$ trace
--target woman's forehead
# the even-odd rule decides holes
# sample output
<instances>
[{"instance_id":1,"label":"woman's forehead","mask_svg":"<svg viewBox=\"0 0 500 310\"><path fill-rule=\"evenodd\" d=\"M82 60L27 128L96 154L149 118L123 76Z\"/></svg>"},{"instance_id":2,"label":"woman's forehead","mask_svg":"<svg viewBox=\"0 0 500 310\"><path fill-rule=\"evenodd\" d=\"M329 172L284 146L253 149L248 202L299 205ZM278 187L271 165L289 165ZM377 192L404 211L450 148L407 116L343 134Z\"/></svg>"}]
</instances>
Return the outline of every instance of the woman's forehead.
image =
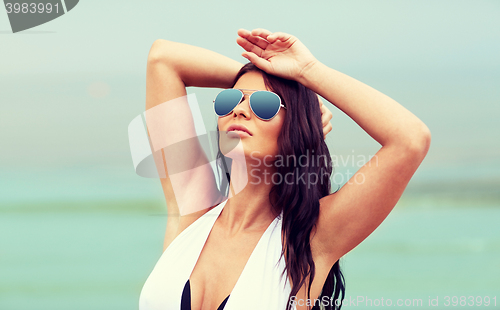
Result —
<instances>
[{"instance_id":1,"label":"woman's forehead","mask_svg":"<svg viewBox=\"0 0 500 310\"><path fill-rule=\"evenodd\" d=\"M261 73L254 71L250 71L241 76L236 83L233 88L237 89L256 90L268 90L265 84L264 79Z\"/></svg>"}]
</instances>

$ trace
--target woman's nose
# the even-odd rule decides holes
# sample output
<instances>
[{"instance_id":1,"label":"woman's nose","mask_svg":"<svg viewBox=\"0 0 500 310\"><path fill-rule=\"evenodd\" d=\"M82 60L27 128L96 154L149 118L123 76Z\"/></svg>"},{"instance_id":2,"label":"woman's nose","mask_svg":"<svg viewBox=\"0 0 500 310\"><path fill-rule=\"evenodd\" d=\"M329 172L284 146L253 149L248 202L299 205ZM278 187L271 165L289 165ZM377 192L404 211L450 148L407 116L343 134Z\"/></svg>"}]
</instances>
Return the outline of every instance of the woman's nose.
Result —
<instances>
[{"instance_id":1,"label":"woman's nose","mask_svg":"<svg viewBox=\"0 0 500 310\"><path fill-rule=\"evenodd\" d=\"M236 117L240 115L244 116L245 118L249 118L251 114L249 103L249 95L245 94L242 100L233 110L233 116Z\"/></svg>"}]
</instances>

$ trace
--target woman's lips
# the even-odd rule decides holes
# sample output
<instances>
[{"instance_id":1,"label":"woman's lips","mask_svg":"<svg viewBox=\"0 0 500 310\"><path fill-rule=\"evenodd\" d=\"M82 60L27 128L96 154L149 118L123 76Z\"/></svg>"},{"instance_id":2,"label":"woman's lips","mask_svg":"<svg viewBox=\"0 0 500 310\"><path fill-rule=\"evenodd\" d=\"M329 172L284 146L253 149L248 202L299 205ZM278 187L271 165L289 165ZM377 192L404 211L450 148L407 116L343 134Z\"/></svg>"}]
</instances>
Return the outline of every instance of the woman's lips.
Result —
<instances>
[{"instance_id":1,"label":"woman's lips","mask_svg":"<svg viewBox=\"0 0 500 310\"><path fill-rule=\"evenodd\" d=\"M240 135L240 137L245 137L252 136L251 132L243 125L239 124L232 124L226 129L228 134L231 132L233 132L237 134L242 133L245 135Z\"/></svg>"},{"instance_id":2,"label":"woman's lips","mask_svg":"<svg viewBox=\"0 0 500 310\"><path fill-rule=\"evenodd\" d=\"M230 130L232 131L228 131L227 134L229 136L235 136L233 137L239 136L241 138L246 137L250 137L250 136L247 132L240 130Z\"/></svg>"}]
</instances>

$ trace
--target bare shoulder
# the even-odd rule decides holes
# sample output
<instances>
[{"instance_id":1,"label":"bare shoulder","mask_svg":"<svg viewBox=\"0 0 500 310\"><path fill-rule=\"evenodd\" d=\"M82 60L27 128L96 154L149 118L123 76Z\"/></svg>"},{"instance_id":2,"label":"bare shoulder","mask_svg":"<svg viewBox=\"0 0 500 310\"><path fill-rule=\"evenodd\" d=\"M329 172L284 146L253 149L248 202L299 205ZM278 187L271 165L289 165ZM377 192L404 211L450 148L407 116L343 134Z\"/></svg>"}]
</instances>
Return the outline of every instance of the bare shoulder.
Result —
<instances>
[{"instance_id":1,"label":"bare shoulder","mask_svg":"<svg viewBox=\"0 0 500 310\"><path fill-rule=\"evenodd\" d=\"M176 236L178 236L184 230L197 220L203 216L205 214L214 208L215 207L212 207L192 213L186 215L180 216L178 230Z\"/></svg>"},{"instance_id":2,"label":"bare shoulder","mask_svg":"<svg viewBox=\"0 0 500 310\"><path fill-rule=\"evenodd\" d=\"M196 212L194 212L186 215L180 216L178 230L176 236L177 237L184 230L205 214L210 211L214 208L220 204L218 204Z\"/></svg>"}]
</instances>

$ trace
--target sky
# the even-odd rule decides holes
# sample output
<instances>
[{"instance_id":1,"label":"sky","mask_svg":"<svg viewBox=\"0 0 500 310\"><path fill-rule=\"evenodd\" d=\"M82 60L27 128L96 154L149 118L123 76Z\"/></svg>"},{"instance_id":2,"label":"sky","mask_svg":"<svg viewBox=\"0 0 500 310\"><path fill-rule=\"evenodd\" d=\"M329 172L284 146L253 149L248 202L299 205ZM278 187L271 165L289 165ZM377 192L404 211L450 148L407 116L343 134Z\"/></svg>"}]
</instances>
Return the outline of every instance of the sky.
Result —
<instances>
[{"instance_id":1,"label":"sky","mask_svg":"<svg viewBox=\"0 0 500 310\"><path fill-rule=\"evenodd\" d=\"M12 34L6 11L0 8L0 202L44 201L77 199L158 198L162 195L158 180L140 178L134 173L127 136L127 126L133 118L144 111L146 59L151 43L160 38L207 48L242 62L241 49L236 43L237 29L263 28L293 34L307 46L318 60L379 90L399 102L426 123L432 134L432 143L428 155L410 183L409 189L430 184L449 184L454 182L500 184L499 143L500 124L497 120L500 115L500 1L255 1L249 2L209 1L103 1L81 0L74 9L57 19L23 32ZM373 155L380 146L335 106L328 105L333 114L333 130L326 139L332 154L352 154ZM211 104L217 90L190 88L188 92L196 94L208 127L216 123ZM353 167L339 167L340 172Z\"/></svg>"}]
</instances>

